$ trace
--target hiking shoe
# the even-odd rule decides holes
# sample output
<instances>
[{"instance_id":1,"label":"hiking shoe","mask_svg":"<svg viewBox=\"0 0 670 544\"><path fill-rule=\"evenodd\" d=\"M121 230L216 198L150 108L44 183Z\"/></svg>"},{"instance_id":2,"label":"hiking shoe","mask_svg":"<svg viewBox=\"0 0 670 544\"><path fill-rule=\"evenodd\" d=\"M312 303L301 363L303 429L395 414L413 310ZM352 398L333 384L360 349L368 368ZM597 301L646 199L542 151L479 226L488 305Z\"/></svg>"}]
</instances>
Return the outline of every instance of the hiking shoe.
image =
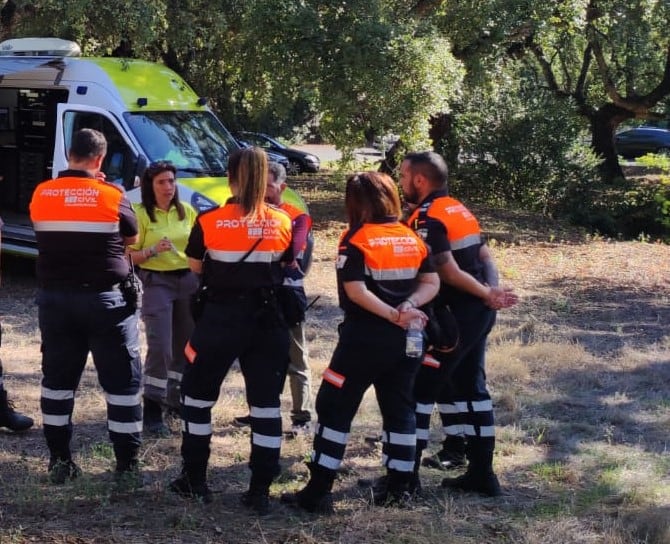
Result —
<instances>
[{"instance_id":1,"label":"hiking shoe","mask_svg":"<svg viewBox=\"0 0 670 544\"><path fill-rule=\"evenodd\" d=\"M442 480L441 486L444 488L456 489L468 492L476 492L489 497L495 497L500 496L502 492L497 476L492 473L486 473L476 474L472 472L468 472L456 478L446 478Z\"/></svg>"},{"instance_id":2,"label":"hiking shoe","mask_svg":"<svg viewBox=\"0 0 670 544\"><path fill-rule=\"evenodd\" d=\"M307 493L306 488L294 493L283 493L280 497L280 502L294 507L298 507L310 513L323 514L333 514L334 512L332 493L329 492L319 497L314 497Z\"/></svg>"},{"instance_id":3,"label":"hiking shoe","mask_svg":"<svg viewBox=\"0 0 670 544\"><path fill-rule=\"evenodd\" d=\"M61 459L51 459L48 466L49 478L53 484L62 485L68 480L73 480L77 478L81 475L81 469L70 459L65 460Z\"/></svg>"},{"instance_id":4,"label":"hiking shoe","mask_svg":"<svg viewBox=\"0 0 670 544\"><path fill-rule=\"evenodd\" d=\"M233 418L233 425L237 426L238 427L247 427L251 425L251 418L250 414L245 416L238 416Z\"/></svg>"},{"instance_id":5,"label":"hiking shoe","mask_svg":"<svg viewBox=\"0 0 670 544\"><path fill-rule=\"evenodd\" d=\"M270 511L269 491L256 491L248 490L241 495L240 500L243 505L255 511L260 516L267 515Z\"/></svg>"},{"instance_id":6,"label":"hiking shoe","mask_svg":"<svg viewBox=\"0 0 670 544\"><path fill-rule=\"evenodd\" d=\"M192 484L187 474L182 474L180 477L170 483L168 487L170 491L174 492L183 497L202 501L203 503L208 504L212 502L212 493L206 483Z\"/></svg>"},{"instance_id":7,"label":"hiking shoe","mask_svg":"<svg viewBox=\"0 0 670 544\"><path fill-rule=\"evenodd\" d=\"M4 427L16 432L24 431L32 427L34 423L33 419L14 410L14 406L13 402L7 399L7 393L0 387L0 427Z\"/></svg>"}]
</instances>

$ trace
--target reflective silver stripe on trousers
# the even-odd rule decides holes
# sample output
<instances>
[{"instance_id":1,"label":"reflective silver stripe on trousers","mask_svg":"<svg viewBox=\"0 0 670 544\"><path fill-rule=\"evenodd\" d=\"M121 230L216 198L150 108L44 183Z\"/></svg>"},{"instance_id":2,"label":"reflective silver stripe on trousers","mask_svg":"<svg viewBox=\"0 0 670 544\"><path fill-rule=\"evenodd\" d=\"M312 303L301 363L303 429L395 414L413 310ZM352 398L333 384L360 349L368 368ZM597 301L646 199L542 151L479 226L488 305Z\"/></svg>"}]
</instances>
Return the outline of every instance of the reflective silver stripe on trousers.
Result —
<instances>
[{"instance_id":1,"label":"reflective silver stripe on trousers","mask_svg":"<svg viewBox=\"0 0 670 544\"><path fill-rule=\"evenodd\" d=\"M109 420L108 423L108 428L110 431L122 434L129 434L138 433L142 432L142 421L126 422L121 422Z\"/></svg>"},{"instance_id":2,"label":"reflective silver stripe on trousers","mask_svg":"<svg viewBox=\"0 0 670 544\"><path fill-rule=\"evenodd\" d=\"M467 425L462 425L463 430L463 434L467 436L477 436L473 425L469 425L465 424Z\"/></svg>"},{"instance_id":3,"label":"reflective silver stripe on trousers","mask_svg":"<svg viewBox=\"0 0 670 544\"><path fill-rule=\"evenodd\" d=\"M410 446L415 446L417 437L416 433L412 434L404 434L392 432L388 433L389 443L397 445Z\"/></svg>"},{"instance_id":4,"label":"reflective silver stripe on trousers","mask_svg":"<svg viewBox=\"0 0 670 544\"><path fill-rule=\"evenodd\" d=\"M165 389L167 386L167 379L156 378L151 376L145 375L144 380L145 385L150 385L156 387L160 389Z\"/></svg>"},{"instance_id":5,"label":"reflective silver stripe on trousers","mask_svg":"<svg viewBox=\"0 0 670 544\"><path fill-rule=\"evenodd\" d=\"M43 413L42 415L43 423L44 425L59 426L68 426L70 419L70 415L55 415Z\"/></svg>"},{"instance_id":6,"label":"reflective silver stripe on trousers","mask_svg":"<svg viewBox=\"0 0 670 544\"><path fill-rule=\"evenodd\" d=\"M456 408L459 413L467 413L468 411L468 407L467 402L462 402L458 401L460 402L455 402L454 404Z\"/></svg>"},{"instance_id":7,"label":"reflective silver stripe on trousers","mask_svg":"<svg viewBox=\"0 0 670 544\"><path fill-rule=\"evenodd\" d=\"M206 436L212 434L212 427L211 423L202 424L198 424L190 422L186 422L182 420L182 432L199 436Z\"/></svg>"},{"instance_id":8,"label":"reflective silver stripe on trousers","mask_svg":"<svg viewBox=\"0 0 670 544\"><path fill-rule=\"evenodd\" d=\"M269 407L263 408L251 406L249 412L251 416L256 418L267 419L280 418L281 416L280 407Z\"/></svg>"},{"instance_id":9,"label":"reflective silver stripe on trousers","mask_svg":"<svg viewBox=\"0 0 670 544\"><path fill-rule=\"evenodd\" d=\"M445 434L455 436L461 435L465 434L464 426L462 424L458 424L456 425L450 425L443 427Z\"/></svg>"},{"instance_id":10,"label":"reflective silver stripe on trousers","mask_svg":"<svg viewBox=\"0 0 670 544\"><path fill-rule=\"evenodd\" d=\"M265 435L257 433L252 433L252 443L258 446L269 448L279 449L281 446L281 436L273 436Z\"/></svg>"},{"instance_id":11,"label":"reflective silver stripe on trousers","mask_svg":"<svg viewBox=\"0 0 670 544\"><path fill-rule=\"evenodd\" d=\"M346 445L349 437L349 433L344 433L327 427L323 427L323 431L320 433L323 438L329 441L340 444Z\"/></svg>"},{"instance_id":12,"label":"reflective silver stripe on trousers","mask_svg":"<svg viewBox=\"0 0 670 544\"><path fill-rule=\"evenodd\" d=\"M495 426L481 426L480 429L480 436L483 437L495 437Z\"/></svg>"},{"instance_id":13,"label":"reflective silver stripe on trousers","mask_svg":"<svg viewBox=\"0 0 670 544\"><path fill-rule=\"evenodd\" d=\"M56 390L43 387L41 389L41 396L46 399L55 400L59 401L73 399L74 397L74 390Z\"/></svg>"},{"instance_id":14,"label":"reflective silver stripe on trousers","mask_svg":"<svg viewBox=\"0 0 670 544\"><path fill-rule=\"evenodd\" d=\"M458 411L456 405L451 403L445 403L441 404L438 404L438 408L440 413L445 414L453 414L458 413Z\"/></svg>"},{"instance_id":15,"label":"reflective silver stripe on trousers","mask_svg":"<svg viewBox=\"0 0 670 544\"><path fill-rule=\"evenodd\" d=\"M429 415L432 414L433 406L433 404L429 404L417 403L416 406L415 412L417 413Z\"/></svg>"},{"instance_id":16,"label":"reflective silver stripe on trousers","mask_svg":"<svg viewBox=\"0 0 670 544\"><path fill-rule=\"evenodd\" d=\"M124 406L129 407L136 406L140 404L140 394L130 395L117 395L113 394L105 393L105 396L108 403L117 406Z\"/></svg>"},{"instance_id":17,"label":"reflective silver stripe on trousers","mask_svg":"<svg viewBox=\"0 0 670 544\"><path fill-rule=\"evenodd\" d=\"M341 460L324 454L320 454L317 464L329 469L334 470L338 470L341 464Z\"/></svg>"},{"instance_id":18,"label":"reflective silver stripe on trousers","mask_svg":"<svg viewBox=\"0 0 670 544\"><path fill-rule=\"evenodd\" d=\"M168 379L176 380L177 381L181 381L183 376L183 374L179 372L175 371L168 371L167 376L168 374Z\"/></svg>"},{"instance_id":19,"label":"reflective silver stripe on trousers","mask_svg":"<svg viewBox=\"0 0 670 544\"><path fill-rule=\"evenodd\" d=\"M429 440L430 434L430 433L429 429L417 428L416 432L416 436L417 440Z\"/></svg>"},{"instance_id":20,"label":"reflective silver stripe on trousers","mask_svg":"<svg viewBox=\"0 0 670 544\"><path fill-rule=\"evenodd\" d=\"M486 400L482 401L471 401L473 411L478 412L485 412L493 410L492 401L490 400Z\"/></svg>"},{"instance_id":21,"label":"reflective silver stripe on trousers","mask_svg":"<svg viewBox=\"0 0 670 544\"><path fill-rule=\"evenodd\" d=\"M414 461L405 461L392 458L389 460L388 456L385 453L382 457L382 465L386 466L390 469L396 470L402 472L412 472L414 468Z\"/></svg>"},{"instance_id":22,"label":"reflective silver stripe on trousers","mask_svg":"<svg viewBox=\"0 0 670 544\"><path fill-rule=\"evenodd\" d=\"M189 396L185 396L183 401L185 406L188 406L196 408L210 408L215 405L215 401L211 401L195 399Z\"/></svg>"}]
</instances>

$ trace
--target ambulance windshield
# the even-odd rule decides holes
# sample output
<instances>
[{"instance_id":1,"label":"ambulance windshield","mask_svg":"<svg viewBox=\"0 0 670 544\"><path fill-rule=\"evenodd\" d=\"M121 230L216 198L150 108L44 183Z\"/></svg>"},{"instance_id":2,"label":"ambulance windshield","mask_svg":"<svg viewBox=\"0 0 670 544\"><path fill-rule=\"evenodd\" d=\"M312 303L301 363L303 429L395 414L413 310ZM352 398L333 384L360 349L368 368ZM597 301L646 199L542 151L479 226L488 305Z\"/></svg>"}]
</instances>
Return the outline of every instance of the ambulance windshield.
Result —
<instances>
[{"instance_id":1,"label":"ambulance windshield","mask_svg":"<svg viewBox=\"0 0 670 544\"><path fill-rule=\"evenodd\" d=\"M220 177L225 175L229 153L239 146L221 123L210 111L166 111L164 112L129 112L124 114L127 122L150 162L165 160L172 162L179 171L181 177Z\"/></svg>"}]
</instances>

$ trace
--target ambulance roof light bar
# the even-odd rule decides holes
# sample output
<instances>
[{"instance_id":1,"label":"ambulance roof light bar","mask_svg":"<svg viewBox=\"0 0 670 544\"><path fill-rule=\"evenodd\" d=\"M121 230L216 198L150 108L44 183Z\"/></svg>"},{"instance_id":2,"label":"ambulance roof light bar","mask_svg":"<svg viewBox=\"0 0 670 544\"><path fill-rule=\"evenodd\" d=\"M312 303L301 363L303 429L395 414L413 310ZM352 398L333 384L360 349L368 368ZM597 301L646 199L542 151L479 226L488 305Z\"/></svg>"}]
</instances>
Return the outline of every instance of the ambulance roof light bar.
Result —
<instances>
[{"instance_id":1,"label":"ambulance roof light bar","mask_svg":"<svg viewBox=\"0 0 670 544\"><path fill-rule=\"evenodd\" d=\"M72 41L55 38L36 38L19 38L6 40L0 43L0 56L56 57L77 57L81 55L81 50L79 45Z\"/></svg>"}]
</instances>

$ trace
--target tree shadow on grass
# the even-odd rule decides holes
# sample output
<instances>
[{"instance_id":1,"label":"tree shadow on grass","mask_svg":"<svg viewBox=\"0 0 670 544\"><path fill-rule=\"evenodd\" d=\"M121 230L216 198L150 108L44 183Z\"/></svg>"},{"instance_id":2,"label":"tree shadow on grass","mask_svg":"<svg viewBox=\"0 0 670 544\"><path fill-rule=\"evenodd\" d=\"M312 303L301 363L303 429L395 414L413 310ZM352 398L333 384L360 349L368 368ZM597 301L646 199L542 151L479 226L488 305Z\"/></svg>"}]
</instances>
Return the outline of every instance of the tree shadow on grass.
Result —
<instances>
[{"instance_id":1,"label":"tree shadow on grass","mask_svg":"<svg viewBox=\"0 0 670 544\"><path fill-rule=\"evenodd\" d=\"M537 327L529 331L523 327L531 315L550 331L547 335L560 337L562 341L567 340L577 342L594 355L612 354L625 346L637 348L649 347L669 335L668 324L670 320L670 291L643 289L628 285L618 285L615 280L606 283L601 278L576 278L565 278L541 284L536 288L540 293L523 298L518 311L501 314L502 321L519 328L522 341L526 344L536 339Z\"/></svg>"},{"instance_id":2,"label":"tree shadow on grass","mask_svg":"<svg viewBox=\"0 0 670 544\"><path fill-rule=\"evenodd\" d=\"M534 402L526 398L523 426L533 435L541 437L539 441L546 447L546 458L550 460L566 460L576 454L583 453L584 447L602 445L613 449L620 447L624 451L641 450L658 456L667 453L670 424L667 413L667 385L670 381L670 359L661 359L630 370L595 368L569 369L555 373L551 378L556 395L549 401Z\"/></svg>"}]
</instances>

